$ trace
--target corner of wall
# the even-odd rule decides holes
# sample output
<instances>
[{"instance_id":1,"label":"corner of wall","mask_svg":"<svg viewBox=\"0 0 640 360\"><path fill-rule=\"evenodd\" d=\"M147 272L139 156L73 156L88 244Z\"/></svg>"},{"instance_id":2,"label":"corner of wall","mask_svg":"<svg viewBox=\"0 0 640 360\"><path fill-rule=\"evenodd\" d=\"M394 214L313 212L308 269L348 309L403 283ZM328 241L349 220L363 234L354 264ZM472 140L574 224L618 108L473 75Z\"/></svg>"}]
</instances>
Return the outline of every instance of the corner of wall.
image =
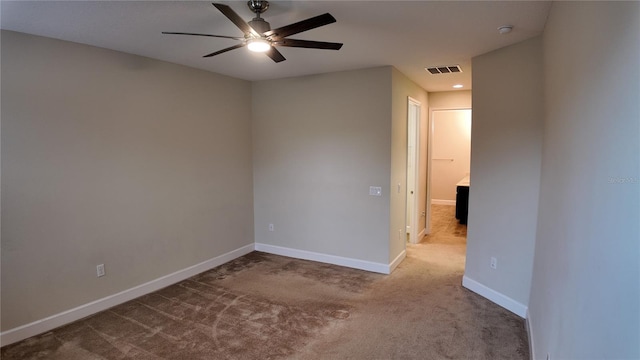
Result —
<instances>
[{"instance_id":1,"label":"corner of wall","mask_svg":"<svg viewBox=\"0 0 640 360\"><path fill-rule=\"evenodd\" d=\"M529 343L529 357L531 360L535 360L537 359L535 353L535 345L534 336L532 322L529 309L527 307L525 321L525 325L528 337Z\"/></svg>"},{"instance_id":2,"label":"corner of wall","mask_svg":"<svg viewBox=\"0 0 640 360\"><path fill-rule=\"evenodd\" d=\"M475 281L480 293L507 304L512 310L522 316L528 304L532 275L538 212L538 200L540 188L540 173L542 153L543 114L542 52L541 37L537 37L473 58L473 111L471 153L471 180L469 204L467 255L465 270L466 277ZM491 258L497 258L498 266L493 269L489 266Z\"/></svg>"},{"instance_id":3,"label":"corner of wall","mask_svg":"<svg viewBox=\"0 0 640 360\"><path fill-rule=\"evenodd\" d=\"M478 294L500 306L525 319L527 312L527 306L477 281L472 279L466 275L464 275L462 285L466 288Z\"/></svg>"}]
</instances>

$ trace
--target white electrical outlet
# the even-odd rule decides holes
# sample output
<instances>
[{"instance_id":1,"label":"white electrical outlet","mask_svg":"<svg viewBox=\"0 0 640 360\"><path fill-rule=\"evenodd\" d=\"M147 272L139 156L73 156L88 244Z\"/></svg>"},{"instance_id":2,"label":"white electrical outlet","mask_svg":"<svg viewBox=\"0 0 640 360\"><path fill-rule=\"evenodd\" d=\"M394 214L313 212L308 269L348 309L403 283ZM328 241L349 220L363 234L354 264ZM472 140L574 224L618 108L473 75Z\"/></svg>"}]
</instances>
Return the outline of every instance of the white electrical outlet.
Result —
<instances>
[{"instance_id":1,"label":"white electrical outlet","mask_svg":"<svg viewBox=\"0 0 640 360\"><path fill-rule=\"evenodd\" d=\"M493 269L497 269L497 258L495 257L491 257L490 262L490 267Z\"/></svg>"},{"instance_id":2,"label":"white electrical outlet","mask_svg":"<svg viewBox=\"0 0 640 360\"><path fill-rule=\"evenodd\" d=\"M270 231L274 231L274 224L269 224L268 226L268 230Z\"/></svg>"},{"instance_id":3,"label":"white electrical outlet","mask_svg":"<svg viewBox=\"0 0 640 360\"><path fill-rule=\"evenodd\" d=\"M105 276L105 266L104 264L100 264L96 266L96 269L97 277L100 277Z\"/></svg>"}]
</instances>

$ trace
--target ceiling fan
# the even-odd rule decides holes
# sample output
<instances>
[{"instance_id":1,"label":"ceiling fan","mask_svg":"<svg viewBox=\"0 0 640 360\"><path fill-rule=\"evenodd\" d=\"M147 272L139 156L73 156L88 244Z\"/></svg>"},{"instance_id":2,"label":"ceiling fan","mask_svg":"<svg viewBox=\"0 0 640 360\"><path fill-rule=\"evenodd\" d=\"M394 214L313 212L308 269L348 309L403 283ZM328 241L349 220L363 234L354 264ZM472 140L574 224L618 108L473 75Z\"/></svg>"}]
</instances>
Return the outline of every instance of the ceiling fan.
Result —
<instances>
[{"instance_id":1,"label":"ceiling fan","mask_svg":"<svg viewBox=\"0 0 640 360\"><path fill-rule=\"evenodd\" d=\"M179 32L161 32L165 34L201 36L234 39L242 43L202 56L211 57L236 49L247 46L249 50L256 52L263 52L277 63L287 59L274 47L276 46L295 47L317 49L338 50L342 47L343 43L324 42L294 39L287 38L289 36L336 22L336 20L331 14L327 13L272 30L268 22L261 18L261 14L269 8L269 2L265 0L248 0L247 5L257 16L247 23L227 5L216 3L211 3L244 33L244 37L238 37L219 35Z\"/></svg>"}]
</instances>

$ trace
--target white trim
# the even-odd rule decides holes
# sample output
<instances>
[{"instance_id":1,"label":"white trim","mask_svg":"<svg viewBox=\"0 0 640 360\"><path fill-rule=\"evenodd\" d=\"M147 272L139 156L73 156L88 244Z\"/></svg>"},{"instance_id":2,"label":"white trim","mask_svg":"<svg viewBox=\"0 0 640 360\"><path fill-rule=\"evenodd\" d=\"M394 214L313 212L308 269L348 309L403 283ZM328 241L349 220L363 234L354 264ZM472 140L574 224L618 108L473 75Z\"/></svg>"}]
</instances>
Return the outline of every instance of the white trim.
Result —
<instances>
[{"instance_id":1,"label":"white trim","mask_svg":"<svg viewBox=\"0 0 640 360\"><path fill-rule=\"evenodd\" d=\"M420 132L420 128L422 116L422 106L420 102L408 95L407 108L407 166L406 170L407 174L407 184L406 189L407 207L405 215L405 223L410 219L411 226L407 226L407 231L409 234L409 242L415 244L419 242L416 231L418 224L418 206L421 193L420 188L420 147L421 143ZM409 159L411 159L409 152L409 144L413 141L413 179L410 179L409 172ZM412 207L408 199L410 190L414 191L412 198ZM410 117L412 105L416 111L416 117ZM412 189L408 189L410 184L413 184Z\"/></svg>"},{"instance_id":2,"label":"white trim","mask_svg":"<svg viewBox=\"0 0 640 360\"><path fill-rule=\"evenodd\" d=\"M424 228L418 235L418 244L426 235L426 228Z\"/></svg>"},{"instance_id":3,"label":"white trim","mask_svg":"<svg viewBox=\"0 0 640 360\"><path fill-rule=\"evenodd\" d=\"M427 117L427 140L426 138L427 146L427 163L426 196L426 206L425 213L426 217L425 222L426 234L431 234L431 223L432 215L431 208L433 204L431 184L432 180L432 160L433 152L432 154L433 126L433 119L432 121L433 113L429 107Z\"/></svg>"},{"instance_id":4,"label":"white trim","mask_svg":"<svg viewBox=\"0 0 640 360\"><path fill-rule=\"evenodd\" d=\"M0 346L8 345L27 338L33 336L40 334L115 306L171 285L218 266L244 255L248 254L254 250L254 244L250 244L216 257L137 286L54 315L0 333Z\"/></svg>"},{"instance_id":5,"label":"white trim","mask_svg":"<svg viewBox=\"0 0 640 360\"><path fill-rule=\"evenodd\" d=\"M396 268L406 257L406 250L403 250L391 263L389 266L389 274L393 272Z\"/></svg>"},{"instance_id":6,"label":"white trim","mask_svg":"<svg viewBox=\"0 0 640 360\"><path fill-rule=\"evenodd\" d=\"M439 205L450 205L455 206L456 204L456 200L446 200L436 199L432 199L431 202L432 204Z\"/></svg>"},{"instance_id":7,"label":"white trim","mask_svg":"<svg viewBox=\"0 0 640 360\"><path fill-rule=\"evenodd\" d=\"M390 274L392 270L392 264L377 263L364 260L355 259L303 250L295 249L260 243L255 243L255 250L277 255L285 256L299 259L308 260L348 267L358 269L385 274Z\"/></svg>"},{"instance_id":8,"label":"white trim","mask_svg":"<svg viewBox=\"0 0 640 360\"><path fill-rule=\"evenodd\" d=\"M476 281L469 278L465 275L463 278L462 285L466 288L480 295L502 307L510 311L523 318L525 318L528 307L524 305L492 289Z\"/></svg>"},{"instance_id":9,"label":"white trim","mask_svg":"<svg viewBox=\"0 0 640 360\"><path fill-rule=\"evenodd\" d=\"M527 307L525 322L529 343L529 345L530 359L534 360L536 359L535 354L535 349L533 335L531 321L530 313L528 308Z\"/></svg>"}]
</instances>

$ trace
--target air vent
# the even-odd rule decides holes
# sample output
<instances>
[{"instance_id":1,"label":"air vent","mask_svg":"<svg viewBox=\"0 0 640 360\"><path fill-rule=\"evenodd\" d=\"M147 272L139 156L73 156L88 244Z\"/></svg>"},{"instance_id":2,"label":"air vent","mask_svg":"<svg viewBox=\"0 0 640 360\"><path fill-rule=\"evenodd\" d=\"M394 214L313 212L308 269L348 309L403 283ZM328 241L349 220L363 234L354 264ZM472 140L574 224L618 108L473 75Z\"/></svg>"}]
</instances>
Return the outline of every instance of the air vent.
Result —
<instances>
[{"instance_id":1,"label":"air vent","mask_svg":"<svg viewBox=\"0 0 640 360\"><path fill-rule=\"evenodd\" d=\"M441 66L425 68L425 70L426 70L432 74L438 74L457 73L462 72L462 70L459 65L452 65L450 66Z\"/></svg>"}]
</instances>

